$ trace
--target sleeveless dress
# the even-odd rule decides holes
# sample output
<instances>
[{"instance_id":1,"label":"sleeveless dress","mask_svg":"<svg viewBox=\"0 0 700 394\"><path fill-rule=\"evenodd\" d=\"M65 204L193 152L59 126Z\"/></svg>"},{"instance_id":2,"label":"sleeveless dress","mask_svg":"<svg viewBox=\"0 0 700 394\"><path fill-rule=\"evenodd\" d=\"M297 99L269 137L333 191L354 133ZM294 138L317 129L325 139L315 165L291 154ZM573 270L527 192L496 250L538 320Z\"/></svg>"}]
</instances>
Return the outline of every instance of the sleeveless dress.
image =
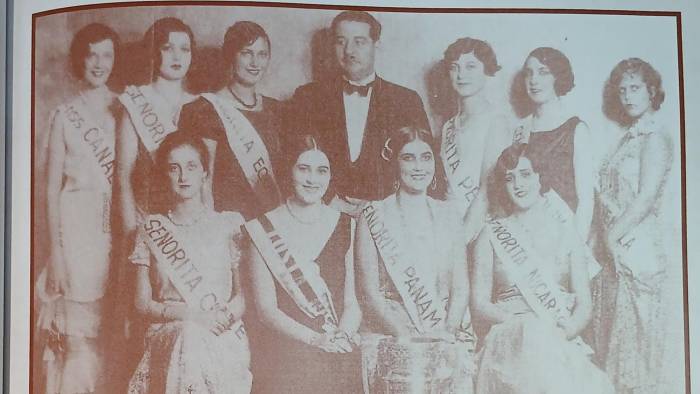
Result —
<instances>
[{"instance_id":1,"label":"sleeveless dress","mask_svg":"<svg viewBox=\"0 0 700 394\"><path fill-rule=\"evenodd\" d=\"M461 128L456 125L457 117L450 118L443 126L440 156L447 180L446 198L456 210L463 217L480 191L481 176L490 169L484 167L484 161L495 163L499 155L511 142L510 138L501 140L506 135L498 135L508 129L506 117L490 109L482 113L474 115L466 126Z\"/></svg>"},{"instance_id":2,"label":"sleeveless dress","mask_svg":"<svg viewBox=\"0 0 700 394\"><path fill-rule=\"evenodd\" d=\"M105 295L109 276L111 245L111 182L105 180L105 167L98 167L95 158L101 156L105 159L101 162L110 167L109 176L110 180L113 172L114 149L114 128L103 129L100 138L93 130L98 124L90 115L82 98L78 98L57 108L53 114L53 124L63 129L65 149L63 174L64 180L59 196L59 240L66 268L67 286L58 303L52 303L54 310L45 303L46 310L40 312L39 323L46 318L55 323L60 334L82 339L96 339L102 332L103 299ZM95 390L102 356L86 348L70 359L64 359L60 353L51 355L51 351L44 354L49 362L47 373L47 391L51 393L58 392L90 392ZM112 147L111 151L104 150L110 143Z\"/></svg>"},{"instance_id":3,"label":"sleeveless dress","mask_svg":"<svg viewBox=\"0 0 700 394\"><path fill-rule=\"evenodd\" d=\"M229 330L217 336L195 322L183 321L152 321L146 333L146 350L129 383L128 393L203 393L216 394L221 393L246 394L250 392L252 376L249 370L250 355L246 336L238 337L236 332ZM244 219L238 214L230 212L208 212L191 225L176 225L179 233L196 252L198 272L204 277L200 285L212 293L220 300L230 300L232 291L232 270L240 263L242 238L239 231ZM146 243L146 234L139 230L134 252L130 258L133 264L149 267L154 301L172 305L181 305L184 301L166 274L152 255Z\"/></svg>"},{"instance_id":4,"label":"sleeveless dress","mask_svg":"<svg viewBox=\"0 0 700 394\"><path fill-rule=\"evenodd\" d=\"M398 208L397 198L395 194L378 203L383 204L385 221L397 224L394 228L405 230L410 228L416 231L403 231L395 236L399 239L402 255L411 256L417 274L425 280L420 284L433 287L431 293L448 308L455 264L466 264L466 246L461 238L461 217L455 215L450 203L428 198L428 204L433 218L432 226L406 222ZM473 354L475 339L471 326L463 327L465 338L455 346L459 348L455 360L447 355L448 363L444 371L452 380L450 390L466 394L473 393ZM363 317L363 363L370 385L376 386L381 378L377 377L383 373L376 366L381 364L381 354L377 353L376 341L392 334L381 328L382 324L368 317ZM385 308L402 317L402 321L406 329L415 332L415 328L404 305L404 301L386 268L381 256L378 251L378 266L380 292L384 295ZM425 337L430 338L432 334L445 330L445 319L433 327L425 327ZM417 285L411 288L411 295L424 301L425 297L418 295L423 290ZM470 319L467 309L466 321ZM416 332L415 337L421 336Z\"/></svg>"},{"instance_id":5,"label":"sleeveless dress","mask_svg":"<svg viewBox=\"0 0 700 394\"><path fill-rule=\"evenodd\" d=\"M180 116L179 127L195 133L203 138L216 141L216 148L212 186L212 191L215 211L233 211L240 212L248 221L278 206L280 201L272 202L262 205L250 186L241 167L228 142L223 123L212 104L206 98L201 97L191 103L184 105ZM260 96L262 101L261 110L248 110L239 105L236 106L250 122L258 133L268 151L274 173L278 174L281 149L279 140L281 127L281 102L265 96Z\"/></svg>"},{"instance_id":6,"label":"sleeveless dress","mask_svg":"<svg viewBox=\"0 0 700 394\"><path fill-rule=\"evenodd\" d=\"M573 163L575 129L582 121L577 117L572 117L553 130L531 132L528 140L520 140L524 126L520 126L515 133L515 142L527 142L532 153L533 168L537 168L542 183L546 184L558 193L561 198L568 204L572 211L576 212L578 204L578 198L576 193L574 161Z\"/></svg>"},{"instance_id":7,"label":"sleeveless dress","mask_svg":"<svg viewBox=\"0 0 700 394\"><path fill-rule=\"evenodd\" d=\"M624 268L617 275L614 313L612 320L606 369L620 392L640 393L675 392L669 387L670 381L663 381L662 376L669 367L669 341L682 342L680 328L682 321L671 311L680 310L680 305L671 303L669 292L680 293L677 286L674 290L669 281L675 275L671 275L669 238L671 233L666 225L662 203L666 194L664 189L657 197L650 211L623 241L626 246L608 256ZM653 114L647 113L633 126L626 131L615 150L604 163L600 172L600 197L602 208L602 221L607 229L638 197L643 148L653 134L665 132ZM677 369L674 380L679 383L683 378L682 365L678 365L679 354L675 354ZM669 161L662 183L665 190L672 165ZM675 326L675 335L668 329Z\"/></svg>"},{"instance_id":8,"label":"sleeveless dress","mask_svg":"<svg viewBox=\"0 0 700 394\"><path fill-rule=\"evenodd\" d=\"M561 329L552 323L537 316L532 310L516 285L512 268L499 259L494 251L494 303L504 311L515 316L505 322L493 325L484 339L482 347L478 355L478 370L476 380L476 394L549 394L570 393L593 394L614 394L613 388L607 376L590 361L587 355L591 350L584 345L566 339ZM575 295L567 292L569 286L568 275L570 264L585 264L584 261L574 262L570 253L573 248L579 246L562 232L552 232L559 237L557 250L539 254L545 260L536 262L543 272L548 272L560 285L562 292L570 297L566 300L572 308L575 303ZM508 218L500 220L508 226L512 225L512 220Z\"/></svg>"},{"instance_id":9,"label":"sleeveless dress","mask_svg":"<svg viewBox=\"0 0 700 394\"><path fill-rule=\"evenodd\" d=\"M331 393L362 393L362 380L359 351L343 354L329 353L287 337L277 331L262 324L256 325L257 332L251 332L250 336L256 336L255 343L254 380L253 393L267 394L278 393L300 394ZM320 253L314 260L318 267L320 274L330 291L338 318L343 314L345 286L345 257L351 246L351 216L341 213L338 221L327 242ZM279 309L294 320L317 332L322 333L323 318L312 319L301 310L275 279L275 290Z\"/></svg>"}]
</instances>

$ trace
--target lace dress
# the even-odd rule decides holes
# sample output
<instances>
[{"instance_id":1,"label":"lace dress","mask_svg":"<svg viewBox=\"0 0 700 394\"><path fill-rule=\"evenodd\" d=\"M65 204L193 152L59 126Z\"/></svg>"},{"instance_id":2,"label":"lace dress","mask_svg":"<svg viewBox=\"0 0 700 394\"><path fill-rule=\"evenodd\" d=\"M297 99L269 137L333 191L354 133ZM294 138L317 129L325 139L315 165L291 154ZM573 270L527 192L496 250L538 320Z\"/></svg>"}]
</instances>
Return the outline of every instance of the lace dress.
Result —
<instances>
[{"instance_id":1,"label":"lace dress","mask_svg":"<svg viewBox=\"0 0 700 394\"><path fill-rule=\"evenodd\" d=\"M666 391L660 379L661 373L665 368L668 355L664 353L669 335L668 327L674 323L669 320L669 310L680 307L669 304L667 290L669 275L669 254L662 207L664 190L657 197L650 211L630 233L622 238L622 246L608 253L618 267L615 300L615 308L610 331L606 369L620 392L651 393ZM643 153L646 144L657 139L663 132L654 116L646 114L633 126L625 132L616 149L605 161L600 172L600 194L602 222L607 230L638 197ZM665 189L672 161L661 164L666 166L662 184ZM677 373L677 380L683 380L682 373Z\"/></svg>"},{"instance_id":2,"label":"lace dress","mask_svg":"<svg viewBox=\"0 0 700 394\"><path fill-rule=\"evenodd\" d=\"M168 394L193 393L217 393L249 394L252 382L252 376L249 370L250 357L247 338L229 330L218 336L196 323L187 321L156 321L151 324L146 333L146 350L129 384L128 393L164 393ZM217 213L209 212L191 225L178 226L178 233L191 245L198 271L204 279L199 286L204 286L220 300L230 300L232 291L232 270L239 262L241 254L240 239L240 230L243 220L239 214L228 212ZM185 302L147 248L144 231L140 231L137 236L135 250L130 259L135 264L150 267L154 301L167 304L180 304Z\"/></svg>"}]
</instances>

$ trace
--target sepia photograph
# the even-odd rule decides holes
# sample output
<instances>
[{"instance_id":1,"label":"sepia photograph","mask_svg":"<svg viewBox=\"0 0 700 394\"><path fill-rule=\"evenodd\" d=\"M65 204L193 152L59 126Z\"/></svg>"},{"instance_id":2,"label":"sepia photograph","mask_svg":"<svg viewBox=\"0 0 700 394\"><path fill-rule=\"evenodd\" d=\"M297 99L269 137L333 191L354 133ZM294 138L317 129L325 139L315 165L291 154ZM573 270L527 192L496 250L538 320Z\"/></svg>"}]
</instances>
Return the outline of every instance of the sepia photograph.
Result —
<instances>
[{"instance_id":1,"label":"sepia photograph","mask_svg":"<svg viewBox=\"0 0 700 394\"><path fill-rule=\"evenodd\" d=\"M543 9L400 8L237 2L92 4L32 14L31 114L29 372L31 394L111 393L309 393L622 394L689 393L688 292L685 240L683 61L680 12Z\"/></svg>"}]
</instances>

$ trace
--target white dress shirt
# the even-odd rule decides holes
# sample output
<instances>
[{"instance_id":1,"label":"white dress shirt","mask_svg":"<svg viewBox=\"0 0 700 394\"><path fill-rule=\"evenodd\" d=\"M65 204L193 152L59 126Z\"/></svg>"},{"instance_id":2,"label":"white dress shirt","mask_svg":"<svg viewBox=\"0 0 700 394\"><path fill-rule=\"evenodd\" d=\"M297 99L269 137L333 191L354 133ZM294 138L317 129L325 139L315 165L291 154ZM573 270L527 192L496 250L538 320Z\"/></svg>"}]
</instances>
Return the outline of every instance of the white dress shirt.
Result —
<instances>
[{"instance_id":1,"label":"white dress shirt","mask_svg":"<svg viewBox=\"0 0 700 394\"><path fill-rule=\"evenodd\" d=\"M343 90L343 99L345 111L345 120L350 157L352 162L355 162L359 157L362 145L373 88L371 86L366 97L361 96L357 91L349 95ZM359 81L347 81L351 84L361 86L375 81L375 74L373 74L363 80Z\"/></svg>"}]
</instances>

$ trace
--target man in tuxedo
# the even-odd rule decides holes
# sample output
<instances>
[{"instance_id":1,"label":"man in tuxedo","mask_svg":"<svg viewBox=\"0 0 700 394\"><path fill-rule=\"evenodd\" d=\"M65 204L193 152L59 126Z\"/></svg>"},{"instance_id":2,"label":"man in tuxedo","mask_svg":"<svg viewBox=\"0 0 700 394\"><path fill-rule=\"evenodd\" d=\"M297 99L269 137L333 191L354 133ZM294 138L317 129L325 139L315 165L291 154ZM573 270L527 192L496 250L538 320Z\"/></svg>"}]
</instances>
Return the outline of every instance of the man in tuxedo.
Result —
<instances>
[{"instance_id":1,"label":"man in tuxedo","mask_svg":"<svg viewBox=\"0 0 700 394\"><path fill-rule=\"evenodd\" d=\"M380 78L375 71L375 57L382 26L371 14L361 11L345 11L335 17L330 27L335 56L342 73L327 81L315 81L298 88L291 101L291 126L294 133L312 133L329 156L333 179L332 190L337 195L332 203L350 214L356 214L364 201L382 199L393 191L397 175L389 165L386 153L382 155L385 144L392 130L407 126L412 126L430 130L428 121L422 101L416 92Z\"/></svg>"}]
</instances>

